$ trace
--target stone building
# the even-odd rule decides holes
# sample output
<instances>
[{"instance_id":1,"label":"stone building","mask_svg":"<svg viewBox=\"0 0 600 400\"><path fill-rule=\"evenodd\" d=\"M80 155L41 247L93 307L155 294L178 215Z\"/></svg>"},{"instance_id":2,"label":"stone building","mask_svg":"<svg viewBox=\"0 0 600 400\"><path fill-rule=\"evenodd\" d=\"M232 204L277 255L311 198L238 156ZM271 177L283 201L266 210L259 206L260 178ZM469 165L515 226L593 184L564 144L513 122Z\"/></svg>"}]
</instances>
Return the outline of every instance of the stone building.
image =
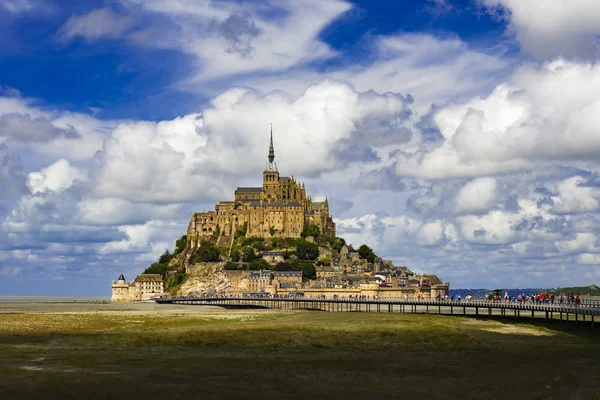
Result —
<instances>
[{"instance_id":1,"label":"stone building","mask_svg":"<svg viewBox=\"0 0 600 400\"><path fill-rule=\"evenodd\" d=\"M275 265L280 262L284 262L284 257L282 252L274 251L266 251L262 253L262 258L269 263L273 265Z\"/></svg>"},{"instance_id":2,"label":"stone building","mask_svg":"<svg viewBox=\"0 0 600 400\"><path fill-rule=\"evenodd\" d=\"M278 280L279 283L284 284L302 284L302 278L303 274L302 271L274 271L274 278Z\"/></svg>"},{"instance_id":3,"label":"stone building","mask_svg":"<svg viewBox=\"0 0 600 400\"><path fill-rule=\"evenodd\" d=\"M271 270L261 270L257 272L251 272L248 276L248 290L251 292L264 292L267 286L271 285Z\"/></svg>"},{"instance_id":4,"label":"stone building","mask_svg":"<svg viewBox=\"0 0 600 400\"><path fill-rule=\"evenodd\" d=\"M164 284L162 276L159 274L142 274L137 276L135 280L127 283L122 273L116 282L112 280L111 289L112 289L111 302L123 302L138 301L150 299L164 295Z\"/></svg>"},{"instance_id":5,"label":"stone building","mask_svg":"<svg viewBox=\"0 0 600 400\"><path fill-rule=\"evenodd\" d=\"M292 177L280 176L275 160L272 127L271 132L268 160L263 171L262 187L238 187L235 191L233 200L222 201L217 204L214 211L193 214L187 230L187 242L188 250L193 250L202 242L208 240L215 242L220 246L230 246L236 232L244 233L248 237L299 237L307 224L317 225L322 233L331 237L336 236L336 226L329 212L329 204L327 198L322 202L315 202L307 192L304 184Z\"/></svg>"}]
</instances>

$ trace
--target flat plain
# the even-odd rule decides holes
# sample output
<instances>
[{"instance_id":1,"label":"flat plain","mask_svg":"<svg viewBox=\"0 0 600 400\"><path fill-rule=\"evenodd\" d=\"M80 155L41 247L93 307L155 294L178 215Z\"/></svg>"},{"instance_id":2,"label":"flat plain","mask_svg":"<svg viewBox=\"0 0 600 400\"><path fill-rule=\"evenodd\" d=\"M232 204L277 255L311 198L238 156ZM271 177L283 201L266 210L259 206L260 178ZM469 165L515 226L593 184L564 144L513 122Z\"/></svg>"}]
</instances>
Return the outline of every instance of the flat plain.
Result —
<instances>
[{"instance_id":1,"label":"flat plain","mask_svg":"<svg viewBox=\"0 0 600 400\"><path fill-rule=\"evenodd\" d=\"M153 303L126 304L78 303L9 303L0 303L0 397L8 399L130 398L161 399L177 398L348 399L361 398L456 399L600 399L600 328L582 324L534 321L529 324L508 319L476 319L471 317L375 313L338 313L311 311L288 312L272 310L225 310L215 307L157 305Z\"/></svg>"}]
</instances>

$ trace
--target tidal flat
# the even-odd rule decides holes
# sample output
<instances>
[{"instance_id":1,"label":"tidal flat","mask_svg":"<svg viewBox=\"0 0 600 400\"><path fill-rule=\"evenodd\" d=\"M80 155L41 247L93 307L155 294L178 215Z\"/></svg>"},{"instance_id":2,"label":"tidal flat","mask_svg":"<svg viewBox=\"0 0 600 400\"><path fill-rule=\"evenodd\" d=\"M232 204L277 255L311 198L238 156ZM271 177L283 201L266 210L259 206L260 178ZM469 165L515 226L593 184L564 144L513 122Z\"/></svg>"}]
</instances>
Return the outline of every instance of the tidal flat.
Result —
<instances>
[{"instance_id":1,"label":"tidal flat","mask_svg":"<svg viewBox=\"0 0 600 400\"><path fill-rule=\"evenodd\" d=\"M217 307L172 306L149 303L127 304L59 303L11 303L0 303L0 393L2 399L116 399L136 397L150 399L188 398L327 399L369 399L373 398L424 399L596 399L600 398L600 327L590 328L589 324L502 321L453 316L302 311L294 312L271 310L224 310Z\"/></svg>"}]
</instances>

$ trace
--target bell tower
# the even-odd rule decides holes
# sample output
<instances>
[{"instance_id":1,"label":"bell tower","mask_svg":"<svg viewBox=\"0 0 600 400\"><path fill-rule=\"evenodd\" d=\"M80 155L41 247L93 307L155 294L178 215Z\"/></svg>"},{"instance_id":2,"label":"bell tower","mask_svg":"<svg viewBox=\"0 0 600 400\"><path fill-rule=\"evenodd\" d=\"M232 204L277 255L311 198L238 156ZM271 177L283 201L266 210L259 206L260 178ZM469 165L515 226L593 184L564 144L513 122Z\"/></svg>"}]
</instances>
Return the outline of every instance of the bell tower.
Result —
<instances>
[{"instance_id":1,"label":"bell tower","mask_svg":"<svg viewBox=\"0 0 600 400\"><path fill-rule=\"evenodd\" d=\"M275 162L275 158L273 140L272 124L271 122L270 141L268 156L268 161L265 166L263 173L263 184L264 196L263 201L268 202L272 202L279 201L279 173Z\"/></svg>"}]
</instances>

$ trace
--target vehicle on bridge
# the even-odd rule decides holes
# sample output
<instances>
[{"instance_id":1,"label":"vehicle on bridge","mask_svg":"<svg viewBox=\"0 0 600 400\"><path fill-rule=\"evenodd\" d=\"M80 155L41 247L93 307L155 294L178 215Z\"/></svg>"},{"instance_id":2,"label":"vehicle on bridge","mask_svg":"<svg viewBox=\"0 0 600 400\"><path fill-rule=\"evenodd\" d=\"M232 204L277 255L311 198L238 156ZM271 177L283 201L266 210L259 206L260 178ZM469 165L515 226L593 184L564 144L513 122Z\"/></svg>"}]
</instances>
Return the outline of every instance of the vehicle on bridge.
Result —
<instances>
[{"instance_id":1,"label":"vehicle on bridge","mask_svg":"<svg viewBox=\"0 0 600 400\"><path fill-rule=\"evenodd\" d=\"M502 289L493 289L495 290L491 290L486 296L486 301L501 302L502 300Z\"/></svg>"}]
</instances>

